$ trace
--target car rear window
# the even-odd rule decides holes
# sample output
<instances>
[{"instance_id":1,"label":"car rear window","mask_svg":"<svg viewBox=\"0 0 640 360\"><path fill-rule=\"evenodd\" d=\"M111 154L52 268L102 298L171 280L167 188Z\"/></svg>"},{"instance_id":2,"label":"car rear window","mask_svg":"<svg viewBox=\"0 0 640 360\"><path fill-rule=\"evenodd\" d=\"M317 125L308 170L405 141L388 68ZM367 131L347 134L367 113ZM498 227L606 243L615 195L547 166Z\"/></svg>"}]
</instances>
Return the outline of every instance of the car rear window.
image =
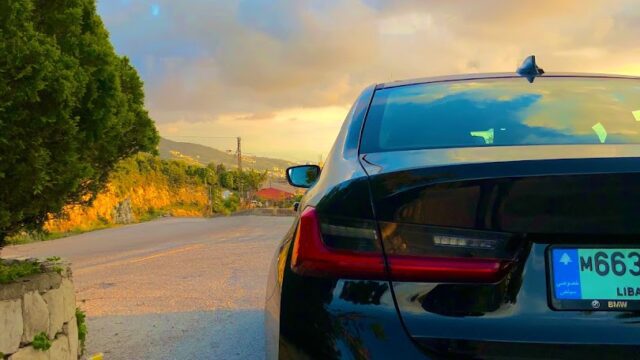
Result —
<instances>
[{"instance_id":1,"label":"car rear window","mask_svg":"<svg viewBox=\"0 0 640 360\"><path fill-rule=\"evenodd\" d=\"M365 153L420 149L518 145L573 144L640 144L640 81L633 79L611 78L541 77L531 84L522 78L471 80L401 86L376 91L365 123L360 152Z\"/></svg>"}]
</instances>

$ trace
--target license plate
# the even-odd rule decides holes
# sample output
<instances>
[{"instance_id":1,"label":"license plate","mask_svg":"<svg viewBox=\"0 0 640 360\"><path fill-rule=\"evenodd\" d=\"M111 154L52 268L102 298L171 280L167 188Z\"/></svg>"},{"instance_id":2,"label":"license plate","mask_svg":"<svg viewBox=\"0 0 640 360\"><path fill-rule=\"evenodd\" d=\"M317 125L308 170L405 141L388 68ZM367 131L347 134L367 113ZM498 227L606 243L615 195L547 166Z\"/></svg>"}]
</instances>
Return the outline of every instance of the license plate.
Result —
<instances>
[{"instance_id":1,"label":"license plate","mask_svg":"<svg viewBox=\"0 0 640 360\"><path fill-rule=\"evenodd\" d=\"M629 311L640 310L640 248L596 248L552 247L549 253L549 260L551 304L554 309L561 310Z\"/></svg>"}]
</instances>

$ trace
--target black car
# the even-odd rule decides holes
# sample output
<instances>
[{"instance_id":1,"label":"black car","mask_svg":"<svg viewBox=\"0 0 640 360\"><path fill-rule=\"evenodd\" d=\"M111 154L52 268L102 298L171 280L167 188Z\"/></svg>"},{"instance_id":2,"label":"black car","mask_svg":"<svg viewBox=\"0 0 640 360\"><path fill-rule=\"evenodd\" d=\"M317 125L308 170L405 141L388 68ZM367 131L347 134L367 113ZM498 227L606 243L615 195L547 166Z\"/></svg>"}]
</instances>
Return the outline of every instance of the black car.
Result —
<instances>
[{"instance_id":1,"label":"black car","mask_svg":"<svg viewBox=\"0 0 640 360\"><path fill-rule=\"evenodd\" d=\"M291 184L310 188L300 203L294 225L283 240L272 263L266 301L267 357L272 358L362 359L527 358L640 358L640 78L586 74L544 74L530 57L518 73L444 77L378 84L364 90L347 116L323 169L308 164L287 170Z\"/></svg>"}]
</instances>

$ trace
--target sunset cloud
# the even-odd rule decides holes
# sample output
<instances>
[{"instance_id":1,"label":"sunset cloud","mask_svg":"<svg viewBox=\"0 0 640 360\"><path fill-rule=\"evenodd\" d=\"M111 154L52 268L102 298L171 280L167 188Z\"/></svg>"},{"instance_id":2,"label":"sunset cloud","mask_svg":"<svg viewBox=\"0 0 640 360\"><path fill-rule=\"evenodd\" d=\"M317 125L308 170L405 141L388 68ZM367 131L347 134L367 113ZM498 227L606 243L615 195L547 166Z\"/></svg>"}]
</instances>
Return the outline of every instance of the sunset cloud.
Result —
<instances>
[{"instance_id":1,"label":"sunset cloud","mask_svg":"<svg viewBox=\"0 0 640 360\"><path fill-rule=\"evenodd\" d=\"M640 75L640 50L636 46L640 33L640 8L635 1L549 1L437 1L411 0L399 1L365 0L285 1L273 0L219 1L187 0L181 1L101 0L99 9L118 51L130 57L145 81L148 107L162 134L169 137L208 134L212 136L243 136L247 152L263 155L275 155L297 160L315 160L319 154L327 152L351 103L365 85L396 79L471 72L512 71L525 56L535 52L546 71L616 72ZM203 140L199 142L218 147L223 146ZM260 131L270 131L268 137Z\"/></svg>"}]
</instances>

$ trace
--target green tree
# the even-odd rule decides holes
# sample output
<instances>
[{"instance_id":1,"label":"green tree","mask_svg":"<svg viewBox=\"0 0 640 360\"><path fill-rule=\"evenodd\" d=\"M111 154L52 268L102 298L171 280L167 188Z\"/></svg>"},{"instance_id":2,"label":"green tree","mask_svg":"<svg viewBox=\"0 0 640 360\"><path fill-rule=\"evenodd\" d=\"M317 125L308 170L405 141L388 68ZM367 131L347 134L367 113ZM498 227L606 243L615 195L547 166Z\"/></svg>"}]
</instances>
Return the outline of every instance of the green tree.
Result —
<instances>
[{"instance_id":1,"label":"green tree","mask_svg":"<svg viewBox=\"0 0 640 360\"><path fill-rule=\"evenodd\" d=\"M95 0L1 0L0 5L0 248L5 236L23 228L37 227L45 220L48 213L57 212L68 202L88 202L104 185L110 172L118 161L140 151L155 151L158 140L158 134L144 107L144 97L141 80L127 59L117 56L109 40L107 32L95 9Z\"/></svg>"},{"instance_id":2,"label":"green tree","mask_svg":"<svg viewBox=\"0 0 640 360\"><path fill-rule=\"evenodd\" d=\"M219 182L221 186L227 189L233 190L235 184L234 177L232 173L228 171L218 173L219 178Z\"/></svg>"},{"instance_id":3,"label":"green tree","mask_svg":"<svg viewBox=\"0 0 640 360\"><path fill-rule=\"evenodd\" d=\"M244 191L255 191L261 187L262 183L266 180L267 172L261 172L251 169L245 170L234 170L234 177L236 180L236 184L242 184Z\"/></svg>"},{"instance_id":4,"label":"green tree","mask_svg":"<svg viewBox=\"0 0 640 360\"><path fill-rule=\"evenodd\" d=\"M215 166L216 172L216 173L221 174L227 171L225 166L223 165L225 164L220 164L216 165L213 163L212 163L208 165L210 166L208 167L214 168Z\"/></svg>"}]
</instances>

